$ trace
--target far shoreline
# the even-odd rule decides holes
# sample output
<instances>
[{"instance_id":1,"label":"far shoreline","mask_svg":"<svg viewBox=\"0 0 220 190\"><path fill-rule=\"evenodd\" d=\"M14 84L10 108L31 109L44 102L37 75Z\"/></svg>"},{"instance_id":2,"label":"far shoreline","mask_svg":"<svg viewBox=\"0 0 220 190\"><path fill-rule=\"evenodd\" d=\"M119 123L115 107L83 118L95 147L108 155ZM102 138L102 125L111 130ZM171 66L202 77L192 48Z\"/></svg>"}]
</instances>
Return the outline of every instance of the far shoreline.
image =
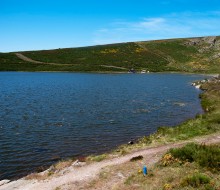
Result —
<instances>
[{"instance_id":1,"label":"far shoreline","mask_svg":"<svg viewBox=\"0 0 220 190\"><path fill-rule=\"evenodd\" d=\"M167 71L155 72L143 73L139 72L133 73L124 72L108 71L24 71L20 70L22 71L0 71L0 72L5 73L13 72L16 73L16 72L19 73L64 73L87 74L128 74L133 75L138 74L142 75L155 74L175 74L192 75L203 75L205 76L216 77L220 75L217 73L211 73L191 72L173 71Z\"/></svg>"}]
</instances>

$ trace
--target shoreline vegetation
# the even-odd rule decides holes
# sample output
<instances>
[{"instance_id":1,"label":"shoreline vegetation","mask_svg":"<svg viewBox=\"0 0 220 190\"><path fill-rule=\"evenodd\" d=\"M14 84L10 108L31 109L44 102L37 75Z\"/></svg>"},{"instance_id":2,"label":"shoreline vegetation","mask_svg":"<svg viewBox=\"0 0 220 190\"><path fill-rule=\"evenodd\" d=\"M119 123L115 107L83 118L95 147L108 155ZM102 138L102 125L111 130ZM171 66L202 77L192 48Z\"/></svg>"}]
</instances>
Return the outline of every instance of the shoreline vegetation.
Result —
<instances>
[{"instance_id":1,"label":"shoreline vegetation","mask_svg":"<svg viewBox=\"0 0 220 190\"><path fill-rule=\"evenodd\" d=\"M218 140L217 145L199 145L194 143L188 144L181 148L172 149L163 155L161 159L150 166L148 175L145 178L142 174L141 168L143 163L143 156L141 155L132 158L132 164L129 163L124 163L118 166L114 166L108 167L102 171L97 178L84 184L87 189L101 189L100 185L105 185L106 181L112 179L111 173L117 172L121 170L125 172L122 167L126 168L129 172L129 176L123 177L123 182L114 187L114 189L146 189L146 187L152 187L149 189L163 189L167 190L172 189L211 189L218 190L220 187L219 177L220 149L220 144ZM197 85L201 85L200 87L203 91L200 96L201 100L201 104L205 112L204 114L195 116L196 118L188 120L175 127L160 127L157 132L151 135L139 139L138 141L123 145L112 151L106 154L75 158L60 161L41 173L33 173L23 178L26 181L35 181L35 183L46 181L55 178L61 172L63 176L69 167L82 167L96 163L100 163L117 158L121 158L127 155L143 150L153 149L162 146L166 146L190 142L205 137L209 138L210 135L215 134L220 134L220 79L219 75L207 80L194 82ZM190 157L192 152L196 154ZM5 180L6 186L9 181ZM62 189L62 187L58 187L58 189ZM68 188L71 189L71 184Z\"/></svg>"}]
</instances>

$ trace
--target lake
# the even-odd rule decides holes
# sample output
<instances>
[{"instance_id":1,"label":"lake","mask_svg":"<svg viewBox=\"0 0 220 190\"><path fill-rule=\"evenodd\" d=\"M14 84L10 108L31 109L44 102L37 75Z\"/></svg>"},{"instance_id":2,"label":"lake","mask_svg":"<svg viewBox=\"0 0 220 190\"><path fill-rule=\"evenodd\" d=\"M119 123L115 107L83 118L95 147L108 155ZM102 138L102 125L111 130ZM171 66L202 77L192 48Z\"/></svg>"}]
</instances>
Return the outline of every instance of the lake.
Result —
<instances>
[{"instance_id":1,"label":"lake","mask_svg":"<svg viewBox=\"0 0 220 190\"><path fill-rule=\"evenodd\" d=\"M203 112L200 103L198 96L201 91L191 86L191 82L197 80L204 79L206 76L198 75L170 74L166 73L152 74L92 74L70 73L45 73L23 72L0 72L0 179L12 179L26 175L42 166L49 166L59 159L101 153L110 150L121 144L126 143L131 139L135 139L155 132L159 126L174 126L198 114Z\"/></svg>"}]
</instances>

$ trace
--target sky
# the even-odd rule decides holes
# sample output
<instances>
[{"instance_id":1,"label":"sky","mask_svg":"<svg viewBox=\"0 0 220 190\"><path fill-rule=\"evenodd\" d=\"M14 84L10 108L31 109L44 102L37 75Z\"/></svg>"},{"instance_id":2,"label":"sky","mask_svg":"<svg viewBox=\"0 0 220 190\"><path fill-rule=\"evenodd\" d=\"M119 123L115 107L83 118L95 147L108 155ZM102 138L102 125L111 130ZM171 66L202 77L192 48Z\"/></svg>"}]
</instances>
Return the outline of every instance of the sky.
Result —
<instances>
[{"instance_id":1,"label":"sky","mask_svg":"<svg viewBox=\"0 0 220 190\"><path fill-rule=\"evenodd\" d=\"M0 52L7 52L33 50L51 49L88 46L123 42L140 41L175 38L220 35L220 0L105 0L12 0L0 0Z\"/></svg>"}]
</instances>

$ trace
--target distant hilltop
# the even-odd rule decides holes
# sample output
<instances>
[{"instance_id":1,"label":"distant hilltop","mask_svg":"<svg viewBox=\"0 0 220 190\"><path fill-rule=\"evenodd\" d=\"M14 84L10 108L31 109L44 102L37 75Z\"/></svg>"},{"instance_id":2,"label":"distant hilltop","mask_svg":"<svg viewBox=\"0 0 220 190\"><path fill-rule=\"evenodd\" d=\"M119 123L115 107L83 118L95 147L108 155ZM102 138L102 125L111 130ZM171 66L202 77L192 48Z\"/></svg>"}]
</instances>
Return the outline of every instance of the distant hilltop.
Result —
<instances>
[{"instance_id":1,"label":"distant hilltop","mask_svg":"<svg viewBox=\"0 0 220 190\"><path fill-rule=\"evenodd\" d=\"M133 42L114 44L77 48L72 48L49 50L32 51L8 53L0 53L0 71L62 71L85 72L126 72L132 69L139 71L144 70L152 72L163 72L168 71L181 72L214 73L220 73L220 36L211 36L209 37L188 38L178 39L161 40L149 41Z\"/></svg>"}]
</instances>

